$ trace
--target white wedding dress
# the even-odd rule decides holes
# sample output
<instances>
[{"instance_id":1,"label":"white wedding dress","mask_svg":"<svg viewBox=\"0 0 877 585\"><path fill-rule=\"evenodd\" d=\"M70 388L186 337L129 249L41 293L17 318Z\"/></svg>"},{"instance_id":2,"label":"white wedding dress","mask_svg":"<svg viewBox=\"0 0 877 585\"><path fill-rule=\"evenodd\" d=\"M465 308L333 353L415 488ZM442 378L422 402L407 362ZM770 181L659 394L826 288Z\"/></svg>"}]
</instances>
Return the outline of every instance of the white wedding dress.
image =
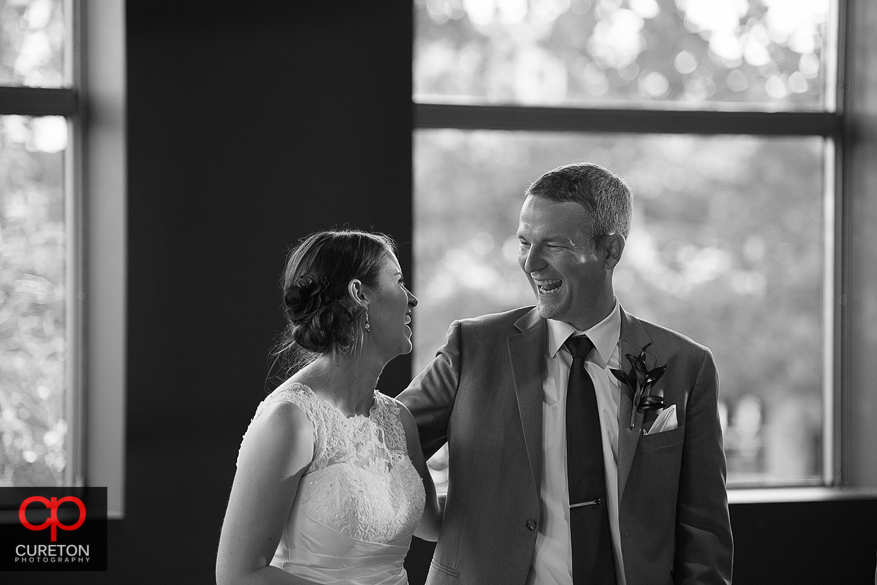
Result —
<instances>
[{"instance_id":1,"label":"white wedding dress","mask_svg":"<svg viewBox=\"0 0 877 585\"><path fill-rule=\"evenodd\" d=\"M287 383L275 390L258 407L254 419L259 417L266 407L279 401L292 402L305 412L315 428L314 458L302 479L271 564L297 576L319 584L402 585L409 583L403 564L413 534L423 514L425 495L422 481L408 456L406 439L397 401L375 390L374 403L368 416L347 417L335 407L319 399L309 387L298 383Z\"/></svg>"}]
</instances>

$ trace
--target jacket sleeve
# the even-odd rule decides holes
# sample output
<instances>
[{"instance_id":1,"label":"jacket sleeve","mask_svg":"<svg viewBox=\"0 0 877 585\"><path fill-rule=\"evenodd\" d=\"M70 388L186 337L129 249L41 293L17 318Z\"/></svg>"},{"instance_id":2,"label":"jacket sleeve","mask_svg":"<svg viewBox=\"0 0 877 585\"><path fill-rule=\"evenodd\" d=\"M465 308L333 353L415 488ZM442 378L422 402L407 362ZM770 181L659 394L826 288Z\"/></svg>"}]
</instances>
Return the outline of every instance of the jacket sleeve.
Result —
<instances>
[{"instance_id":1,"label":"jacket sleeve","mask_svg":"<svg viewBox=\"0 0 877 585\"><path fill-rule=\"evenodd\" d=\"M428 460L448 439L448 424L453 408L460 379L461 365L461 323L455 320L451 325L447 334L446 343L440 348L432 361L410 384L397 398L405 404L413 415L418 427L420 440L424 455Z\"/></svg>"},{"instance_id":2,"label":"jacket sleeve","mask_svg":"<svg viewBox=\"0 0 877 585\"><path fill-rule=\"evenodd\" d=\"M680 585L730 584L732 576L733 545L728 508L726 484L726 462L723 447L722 433L718 413L718 376L712 354L707 350L687 404L686 427L676 517L676 544L674 564L674 582Z\"/></svg>"}]
</instances>

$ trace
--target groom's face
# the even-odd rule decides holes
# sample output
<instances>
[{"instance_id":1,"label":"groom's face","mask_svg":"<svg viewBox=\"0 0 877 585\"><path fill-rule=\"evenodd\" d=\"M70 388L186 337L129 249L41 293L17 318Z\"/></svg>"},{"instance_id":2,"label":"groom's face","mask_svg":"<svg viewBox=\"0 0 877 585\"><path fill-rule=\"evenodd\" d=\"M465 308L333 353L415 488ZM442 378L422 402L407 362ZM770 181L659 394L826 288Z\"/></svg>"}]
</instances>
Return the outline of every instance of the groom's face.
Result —
<instances>
[{"instance_id":1,"label":"groom's face","mask_svg":"<svg viewBox=\"0 0 877 585\"><path fill-rule=\"evenodd\" d=\"M540 197L528 196L522 207L517 235L519 240L519 263L526 275L536 297L538 309L543 317L570 323L581 331L593 325L591 316L606 294L607 277L602 250L594 246L587 228L588 212L580 204L573 202L556 202Z\"/></svg>"}]
</instances>

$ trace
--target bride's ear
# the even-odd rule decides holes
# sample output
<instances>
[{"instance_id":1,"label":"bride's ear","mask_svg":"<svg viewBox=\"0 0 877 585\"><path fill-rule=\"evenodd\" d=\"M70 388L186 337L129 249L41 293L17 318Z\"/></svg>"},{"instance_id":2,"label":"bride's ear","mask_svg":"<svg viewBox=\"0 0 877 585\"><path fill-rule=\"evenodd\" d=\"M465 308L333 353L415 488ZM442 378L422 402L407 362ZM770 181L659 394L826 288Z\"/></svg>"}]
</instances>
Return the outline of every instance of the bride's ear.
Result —
<instances>
[{"instance_id":1,"label":"bride's ear","mask_svg":"<svg viewBox=\"0 0 877 585\"><path fill-rule=\"evenodd\" d=\"M369 302L365 294L365 288L362 282L358 279L352 279L348 285L348 294L352 300L362 308L367 308Z\"/></svg>"}]
</instances>

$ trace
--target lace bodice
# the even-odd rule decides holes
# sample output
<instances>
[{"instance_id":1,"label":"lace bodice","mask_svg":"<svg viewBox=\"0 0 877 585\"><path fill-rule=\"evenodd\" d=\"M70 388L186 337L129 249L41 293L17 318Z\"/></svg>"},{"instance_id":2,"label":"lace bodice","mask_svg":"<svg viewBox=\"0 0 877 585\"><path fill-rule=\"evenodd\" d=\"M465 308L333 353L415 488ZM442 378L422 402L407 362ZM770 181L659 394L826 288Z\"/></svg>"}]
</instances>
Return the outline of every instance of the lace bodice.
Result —
<instances>
[{"instance_id":1,"label":"lace bodice","mask_svg":"<svg viewBox=\"0 0 877 585\"><path fill-rule=\"evenodd\" d=\"M408 457L406 437L401 421L399 402L377 391L368 416L347 417L336 407L318 398L310 388L297 382L280 386L258 406L254 421L271 405L281 401L293 403L305 412L315 429L314 458L302 479L279 547L273 561L294 573L299 557L308 559L305 563L323 562L321 556L330 553L349 562L354 548L363 544L386 545L400 548L401 554L394 554L394 561L403 575L402 563L410 538L419 522L424 508L425 494L421 478ZM335 538L337 532L351 539L353 543ZM316 552L321 560L314 561L312 557ZM367 556L373 559L375 554L370 551Z\"/></svg>"}]
</instances>

